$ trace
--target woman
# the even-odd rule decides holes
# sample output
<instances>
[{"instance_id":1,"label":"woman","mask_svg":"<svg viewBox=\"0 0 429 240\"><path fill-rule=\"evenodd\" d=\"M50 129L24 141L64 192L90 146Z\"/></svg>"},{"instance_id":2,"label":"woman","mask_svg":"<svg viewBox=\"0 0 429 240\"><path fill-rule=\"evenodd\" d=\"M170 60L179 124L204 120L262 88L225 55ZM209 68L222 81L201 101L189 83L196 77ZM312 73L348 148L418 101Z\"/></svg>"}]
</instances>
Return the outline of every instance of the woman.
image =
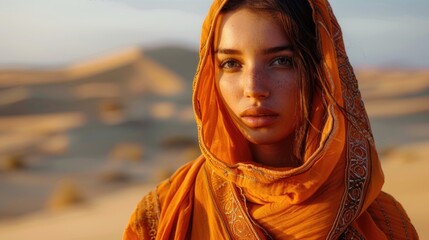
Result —
<instances>
[{"instance_id":1,"label":"woman","mask_svg":"<svg viewBox=\"0 0 429 240\"><path fill-rule=\"evenodd\" d=\"M352 69L347 59L339 26L326 0L263 0L220 0L214 2L203 25L200 52L200 62L195 76L193 102L197 123L202 156L178 170L172 177L162 183L139 203L124 234L125 239L418 239L416 232L400 204L387 194L382 192L383 176L366 114Z\"/></svg>"}]
</instances>

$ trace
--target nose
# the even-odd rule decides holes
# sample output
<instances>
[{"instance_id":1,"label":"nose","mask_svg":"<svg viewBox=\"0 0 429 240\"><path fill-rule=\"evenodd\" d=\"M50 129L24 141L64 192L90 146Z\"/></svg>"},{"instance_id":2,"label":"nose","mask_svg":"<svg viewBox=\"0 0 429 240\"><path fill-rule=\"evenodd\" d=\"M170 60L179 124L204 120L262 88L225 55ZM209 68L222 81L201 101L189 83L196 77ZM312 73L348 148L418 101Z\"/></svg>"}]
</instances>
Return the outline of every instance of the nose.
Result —
<instances>
[{"instance_id":1,"label":"nose","mask_svg":"<svg viewBox=\"0 0 429 240\"><path fill-rule=\"evenodd\" d=\"M249 69L249 71L245 74L243 86L244 92L245 97L250 98L262 99L266 98L270 96L270 92L267 83L268 80L266 75L262 70L254 69Z\"/></svg>"}]
</instances>

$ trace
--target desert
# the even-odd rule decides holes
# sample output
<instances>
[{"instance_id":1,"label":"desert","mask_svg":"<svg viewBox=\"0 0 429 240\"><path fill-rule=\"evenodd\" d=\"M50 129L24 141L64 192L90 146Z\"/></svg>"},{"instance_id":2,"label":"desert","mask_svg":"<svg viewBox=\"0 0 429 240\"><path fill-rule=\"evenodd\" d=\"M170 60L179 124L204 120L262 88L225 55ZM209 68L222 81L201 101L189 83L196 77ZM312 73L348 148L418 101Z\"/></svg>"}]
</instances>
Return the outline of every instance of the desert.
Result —
<instances>
[{"instance_id":1,"label":"desert","mask_svg":"<svg viewBox=\"0 0 429 240\"><path fill-rule=\"evenodd\" d=\"M143 50L136 47L57 69L4 69L0 71L0 239L14 240L27 239L119 239L130 215L138 201L159 182L167 177L176 169L199 154L198 143L191 105L192 79L198 57L196 51L175 47L167 47ZM426 158L429 153L429 70L421 69L383 68L364 68L356 70L362 95L369 116L386 181L383 189L402 203L422 239L429 239L429 232L424 222L429 210L425 205L429 200L429 190L425 185L429 180L429 163Z\"/></svg>"}]
</instances>

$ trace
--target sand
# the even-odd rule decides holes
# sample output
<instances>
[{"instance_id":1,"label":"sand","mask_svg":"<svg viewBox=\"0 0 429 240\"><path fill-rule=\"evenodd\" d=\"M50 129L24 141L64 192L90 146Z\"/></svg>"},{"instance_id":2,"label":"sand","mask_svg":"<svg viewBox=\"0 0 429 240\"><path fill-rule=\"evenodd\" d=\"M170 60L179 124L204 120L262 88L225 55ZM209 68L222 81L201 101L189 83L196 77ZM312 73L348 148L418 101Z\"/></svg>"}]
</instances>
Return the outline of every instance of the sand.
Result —
<instances>
[{"instance_id":1,"label":"sand","mask_svg":"<svg viewBox=\"0 0 429 240\"><path fill-rule=\"evenodd\" d=\"M70 240L94 240L99 239L108 240L121 239L122 233L133 210L137 203L153 186L148 185L142 185L128 188L124 190L81 205L76 206L60 212L55 212L45 211L29 215L21 218L0 222L0 239L9 240L22 240L26 239L41 240L53 239Z\"/></svg>"},{"instance_id":2,"label":"sand","mask_svg":"<svg viewBox=\"0 0 429 240\"><path fill-rule=\"evenodd\" d=\"M32 91L40 90L53 94L45 97L57 100L57 94L68 93L65 97L77 100L94 99L106 100L106 105L109 122L120 122L122 116L115 115L122 101L110 103L112 99L141 95L156 96L169 99L184 92L184 89L191 89L181 77L142 55L139 49L131 48L114 55L77 64L64 69L48 71L0 71L0 86L9 88L1 91L0 106L5 107L11 104L16 104L28 112L34 108L30 103L33 99ZM106 240L121 239L122 233L130 215L138 202L154 185L125 186L123 190L99 196L83 204L74 206L64 210L54 212L46 210L0 221L0 240L46 239L77 240L101 239ZM425 158L429 153L429 130L427 121L417 121L419 116L412 120L401 122L413 136L413 140L427 139L423 142L402 146L392 145L396 147L383 154L381 158L386 179L384 190L392 195L402 203L422 239L429 239L429 230L426 226L425 217L429 215L429 208L425 206L429 199L429 188L424 184L429 182L429 161ZM403 116L416 115L429 112L429 97L427 93L429 88L429 70L416 71L388 70L374 70L358 71L359 83L368 113L372 118L381 119L387 122L401 120ZM36 114L13 116L1 116L0 121L0 152L18 152L36 145L40 149L49 154L64 153L70 142L67 134L69 130L85 126L91 119L84 114L83 108L81 112L71 112L67 111L49 114ZM139 112L144 106L153 121L166 121L193 122L193 107L180 107L166 100L153 103L147 98L142 98L135 102L130 112ZM146 131L141 133L156 139L152 134L157 130L151 126L142 124ZM90 136L76 131L71 136ZM106 73L115 76L114 80L106 77ZM134 117L147 116L142 114ZM32 173L38 176L37 171ZM92 109L96 112L100 109Z\"/></svg>"},{"instance_id":3,"label":"sand","mask_svg":"<svg viewBox=\"0 0 429 240\"><path fill-rule=\"evenodd\" d=\"M124 228L132 211L137 203L153 186L149 185L143 185L128 188L120 192L105 196L81 206L77 206L62 212L41 212L5 222L0 222L0 239L16 240L29 239L55 239L70 240L74 239L85 240L102 239L106 240L120 239ZM429 142L424 142L395 149L383 156L383 167L386 179L384 190L400 201L408 213L419 234L421 239L429 239L429 230L426 226L426 218L429 214L429 208L425 206L429 201L429 189L424 184L429 182L429 162L425 158L429 153Z\"/></svg>"},{"instance_id":4,"label":"sand","mask_svg":"<svg viewBox=\"0 0 429 240\"><path fill-rule=\"evenodd\" d=\"M382 161L385 178L385 184L383 190L391 194L403 205L416 229L421 239L429 239L429 230L427 227L427 216L429 216L429 208L425 205L429 203L429 188L425 185L429 183L429 161L427 161L427 157L429 154L429 142L424 142L422 143L414 144L397 148L387 155Z\"/></svg>"}]
</instances>

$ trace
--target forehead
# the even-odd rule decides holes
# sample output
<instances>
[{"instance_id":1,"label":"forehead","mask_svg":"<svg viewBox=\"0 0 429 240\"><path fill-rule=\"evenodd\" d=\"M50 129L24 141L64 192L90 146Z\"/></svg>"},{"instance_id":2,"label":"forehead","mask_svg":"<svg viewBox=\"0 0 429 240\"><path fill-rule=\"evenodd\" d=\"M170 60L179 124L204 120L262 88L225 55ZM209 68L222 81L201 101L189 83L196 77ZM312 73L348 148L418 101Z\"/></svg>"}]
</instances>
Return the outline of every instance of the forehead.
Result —
<instances>
[{"instance_id":1,"label":"forehead","mask_svg":"<svg viewBox=\"0 0 429 240\"><path fill-rule=\"evenodd\" d=\"M258 12L254 10L246 8L239 8L239 9L229 12L221 14L217 25L214 44L215 49L219 48L237 46L243 47L245 46L249 47L253 44L266 45L283 45L288 43L289 41L284 28L273 16L265 12Z\"/></svg>"}]
</instances>

